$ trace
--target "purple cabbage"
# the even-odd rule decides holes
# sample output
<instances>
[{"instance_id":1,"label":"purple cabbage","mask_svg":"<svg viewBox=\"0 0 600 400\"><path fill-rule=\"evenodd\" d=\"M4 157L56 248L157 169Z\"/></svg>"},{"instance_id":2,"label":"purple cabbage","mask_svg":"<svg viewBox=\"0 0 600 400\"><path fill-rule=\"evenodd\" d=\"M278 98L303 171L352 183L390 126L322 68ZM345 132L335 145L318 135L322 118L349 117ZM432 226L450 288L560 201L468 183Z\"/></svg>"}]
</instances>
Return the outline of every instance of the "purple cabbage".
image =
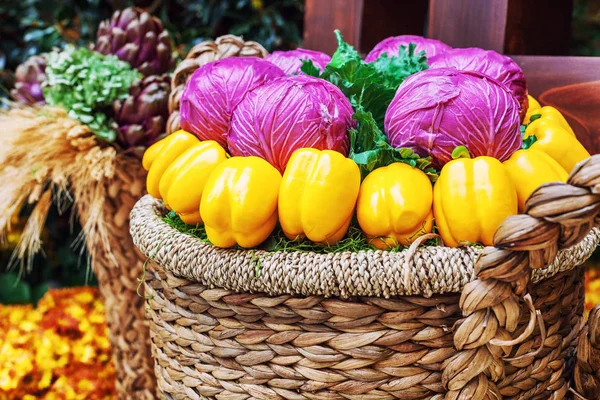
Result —
<instances>
[{"instance_id":1,"label":"purple cabbage","mask_svg":"<svg viewBox=\"0 0 600 400\"><path fill-rule=\"evenodd\" d=\"M299 148L331 149L347 155L349 147L348 129L354 126L352 105L336 86L322 79L304 75L297 75L279 79L265 84L249 91L233 112L230 131L227 139L230 153L235 156L258 156L268 161L282 173L292 153Z\"/></svg>"},{"instance_id":2,"label":"purple cabbage","mask_svg":"<svg viewBox=\"0 0 600 400\"><path fill-rule=\"evenodd\" d=\"M402 36L389 37L380 42L370 51L365 59L366 62L373 62L385 52L390 57L398 55L399 46L403 45L407 47L411 43L416 44L415 53L417 55L420 51L424 51L427 58L443 53L451 49L450 46L438 40L426 38L420 36L408 35L400 35Z\"/></svg>"},{"instance_id":3,"label":"purple cabbage","mask_svg":"<svg viewBox=\"0 0 600 400\"><path fill-rule=\"evenodd\" d=\"M494 51L477 48L456 48L428 59L429 69L454 67L459 70L480 72L493 78L507 86L511 91L519 103L521 112L526 112L528 107L527 86L524 73L517 63L509 57L500 54Z\"/></svg>"},{"instance_id":4,"label":"purple cabbage","mask_svg":"<svg viewBox=\"0 0 600 400\"><path fill-rule=\"evenodd\" d=\"M422 156L432 156L434 165L440 167L452 160L451 152L459 145L466 146L472 156L491 156L503 161L521 147L519 104L506 86L494 79L480 72L460 71L454 68L426 70L410 76L402 83L387 110L385 118L385 130L390 144L395 147L409 147Z\"/></svg>"},{"instance_id":5,"label":"purple cabbage","mask_svg":"<svg viewBox=\"0 0 600 400\"><path fill-rule=\"evenodd\" d=\"M181 122L181 128L195 135L202 140L214 140L225 147L226 145L232 111L247 91L276 78L284 76L284 72L280 68L265 60L254 57L230 57L206 64L195 71L185 86L180 102Z\"/></svg>"},{"instance_id":6,"label":"purple cabbage","mask_svg":"<svg viewBox=\"0 0 600 400\"><path fill-rule=\"evenodd\" d=\"M322 52L311 50L298 48L298 49L287 51L275 51L267 56L265 59L281 68L286 75L293 75L301 73L302 60L311 60L316 67L322 72L325 67L331 60L330 56Z\"/></svg>"}]
</instances>

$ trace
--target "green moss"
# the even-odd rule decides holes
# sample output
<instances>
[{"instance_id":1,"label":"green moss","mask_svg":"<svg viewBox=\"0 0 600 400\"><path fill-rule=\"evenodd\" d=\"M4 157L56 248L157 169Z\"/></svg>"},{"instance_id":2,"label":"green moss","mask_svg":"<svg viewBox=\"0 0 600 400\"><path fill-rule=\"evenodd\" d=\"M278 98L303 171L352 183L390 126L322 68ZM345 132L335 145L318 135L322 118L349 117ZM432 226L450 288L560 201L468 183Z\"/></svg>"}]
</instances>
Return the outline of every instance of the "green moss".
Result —
<instances>
[{"instance_id":1,"label":"green moss","mask_svg":"<svg viewBox=\"0 0 600 400\"><path fill-rule=\"evenodd\" d=\"M346 236L339 242L332 246L319 245L307 240L294 241L287 238L279 226L275 230L267 240L258 247L258 249L273 252L279 251L288 252L296 252L294 251L321 253L319 254L346 252L356 252L370 250L377 250L374 246L370 244L360 229L355 221L353 221ZM162 218L164 222L180 232L198 238L201 242L210 243L203 225L192 226L185 223L172 211ZM404 246L396 246L387 251L400 251L407 248ZM433 239L425 243L425 245L438 245L437 239ZM235 249L243 249L236 245Z\"/></svg>"}]
</instances>

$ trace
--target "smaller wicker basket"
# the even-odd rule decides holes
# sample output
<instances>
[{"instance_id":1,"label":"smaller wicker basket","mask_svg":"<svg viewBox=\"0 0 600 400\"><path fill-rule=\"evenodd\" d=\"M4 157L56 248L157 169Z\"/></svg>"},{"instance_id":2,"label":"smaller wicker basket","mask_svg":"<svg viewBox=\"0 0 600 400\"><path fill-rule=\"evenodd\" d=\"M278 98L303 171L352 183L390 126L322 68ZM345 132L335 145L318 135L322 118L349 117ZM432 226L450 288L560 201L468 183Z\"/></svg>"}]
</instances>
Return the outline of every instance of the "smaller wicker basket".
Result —
<instances>
[{"instance_id":1,"label":"smaller wicker basket","mask_svg":"<svg viewBox=\"0 0 600 400\"><path fill-rule=\"evenodd\" d=\"M109 239L110 251L104 248L95 249L97 256L94 261L92 268L98 279L100 293L104 301L110 338L117 377L116 386L119 399L154 399L156 391L156 381L152 367L153 363L150 348L149 328L143 296L144 290L139 291L142 295L138 294L139 280L144 274L144 258L134 247L129 231L129 214L136 201L144 192L146 173L138 160L132 160L126 170L118 171L115 178L108 185L108 196L101 211L112 217L112 223L109 229ZM85 224L89 213L96 210L82 210L81 223Z\"/></svg>"},{"instance_id":2,"label":"smaller wicker basket","mask_svg":"<svg viewBox=\"0 0 600 400\"><path fill-rule=\"evenodd\" d=\"M595 227L600 209L600 154L578 164L566 183L548 184L537 189L527 201L527 214L507 218L495 234L495 247L463 248L424 247L400 252L370 251L329 254L230 250L218 249L173 229L161 220L167 211L161 202L146 195L132 209L131 232L135 245L151 259L146 285L151 323L151 341L160 395L168 399L291 399L295 400L390 399L527 399L600 398L600 310L594 310L586 327L584 314L583 263L600 243L600 230Z\"/></svg>"}]
</instances>

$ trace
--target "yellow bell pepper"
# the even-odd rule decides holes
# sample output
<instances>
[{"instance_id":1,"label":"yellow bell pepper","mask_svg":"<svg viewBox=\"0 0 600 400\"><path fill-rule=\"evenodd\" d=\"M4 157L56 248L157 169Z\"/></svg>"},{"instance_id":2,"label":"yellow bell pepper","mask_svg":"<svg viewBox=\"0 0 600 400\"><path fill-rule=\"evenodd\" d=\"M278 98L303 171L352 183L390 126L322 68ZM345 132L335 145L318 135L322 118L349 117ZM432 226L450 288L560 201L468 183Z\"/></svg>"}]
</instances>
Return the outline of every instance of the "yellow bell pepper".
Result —
<instances>
[{"instance_id":1,"label":"yellow bell pepper","mask_svg":"<svg viewBox=\"0 0 600 400\"><path fill-rule=\"evenodd\" d=\"M528 148L539 150L547 154L555 160L569 173L577 163L591 156L590 154L578 140L566 121L562 115L553 107L546 106L539 109L534 115L538 114L542 117L535 119L525 128L524 141L526 144L528 138L535 136L535 141Z\"/></svg>"},{"instance_id":2,"label":"yellow bell pepper","mask_svg":"<svg viewBox=\"0 0 600 400\"><path fill-rule=\"evenodd\" d=\"M541 106L539 102L533 97L530 95L528 95L528 108L524 118L523 117L523 122L524 124L528 124L530 122L530 118Z\"/></svg>"},{"instance_id":3,"label":"yellow bell pepper","mask_svg":"<svg viewBox=\"0 0 600 400\"><path fill-rule=\"evenodd\" d=\"M216 247L229 248L237 244L245 248L250 248L259 245L271 234L277 223L277 205L281 176L278 170L262 158L251 156L249 157L233 157L226 160L217 165L206 182L200 204L200 212L208 238Z\"/></svg>"},{"instance_id":4,"label":"yellow bell pepper","mask_svg":"<svg viewBox=\"0 0 600 400\"><path fill-rule=\"evenodd\" d=\"M433 223L433 212L432 208L433 194L431 181L424 172L404 163L398 162L376 169L365 178L361 186L357 204L357 217L360 227L376 248L385 249L400 245L410 245L412 241L423 234L431 232Z\"/></svg>"},{"instance_id":5,"label":"yellow bell pepper","mask_svg":"<svg viewBox=\"0 0 600 400\"><path fill-rule=\"evenodd\" d=\"M203 190L209 176L216 166L227 159L227 155L222 146L215 141L209 140L200 142L185 151L169 165L160 179L159 186L159 192L166 206L177 213L183 221L189 224L195 224L203 222L200 216L200 203Z\"/></svg>"},{"instance_id":6,"label":"yellow bell pepper","mask_svg":"<svg viewBox=\"0 0 600 400\"><path fill-rule=\"evenodd\" d=\"M444 165L434 186L434 215L437 228L445 244L451 247L457 247L460 242L479 242L485 245L492 245L494 233L504 219L518 213L518 203L516 190L505 167L497 159L486 156L472 158L457 158Z\"/></svg>"},{"instance_id":7,"label":"yellow bell pepper","mask_svg":"<svg viewBox=\"0 0 600 400\"><path fill-rule=\"evenodd\" d=\"M530 114L528 119L525 120L528 125L538 119L545 119L552 122L566 130L568 133L574 137L576 136L573 130L570 126L567 121L561 113L555 108L551 106L543 106L533 110L529 109L528 112ZM533 116L533 121L531 120Z\"/></svg>"},{"instance_id":8,"label":"yellow bell pepper","mask_svg":"<svg viewBox=\"0 0 600 400\"><path fill-rule=\"evenodd\" d=\"M159 187L160 180L164 172L175 159L190 147L200 142L194 135L182 130L178 130L150 146L144 154L142 161L143 168L148 172L146 185L148 193L152 196L159 199L161 198Z\"/></svg>"},{"instance_id":9,"label":"yellow bell pepper","mask_svg":"<svg viewBox=\"0 0 600 400\"><path fill-rule=\"evenodd\" d=\"M344 237L351 221L360 187L360 170L355 162L336 151L304 148L296 151L292 154L286 168L281 185L279 197L279 217L281 226L285 234L289 239L293 240L305 237L314 242L329 245L333 245Z\"/></svg>"},{"instance_id":10,"label":"yellow bell pepper","mask_svg":"<svg viewBox=\"0 0 600 400\"><path fill-rule=\"evenodd\" d=\"M568 174L564 168L556 161L544 152L530 148L526 150L519 150L503 163L506 168L517 191L518 203L520 213L524 212L526 200L534 190L543 184L551 182L567 182Z\"/></svg>"}]
</instances>

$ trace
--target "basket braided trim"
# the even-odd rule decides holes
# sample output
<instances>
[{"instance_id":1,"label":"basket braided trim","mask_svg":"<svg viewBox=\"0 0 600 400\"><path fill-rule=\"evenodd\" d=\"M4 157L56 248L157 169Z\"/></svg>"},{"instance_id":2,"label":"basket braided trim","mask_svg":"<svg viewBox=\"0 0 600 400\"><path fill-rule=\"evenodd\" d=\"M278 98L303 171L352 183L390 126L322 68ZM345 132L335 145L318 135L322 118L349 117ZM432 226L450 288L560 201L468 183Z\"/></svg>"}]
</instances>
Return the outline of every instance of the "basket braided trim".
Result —
<instances>
[{"instance_id":1,"label":"basket braided trim","mask_svg":"<svg viewBox=\"0 0 600 400\"><path fill-rule=\"evenodd\" d=\"M142 252L174 275L210 286L241 292L262 293L275 296L284 294L309 296L314 295L344 298L355 296L374 296L387 298L402 295L419 295L427 297L437 294L460 292L474 277L475 260L482 251L473 247L457 248L429 247L419 248L413 256L408 269L404 262L409 250L397 252L373 251L321 254L302 252L273 252L218 249L186 234L181 233L161 220L166 212L162 202L146 195L133 208L131 216L131 232L134 243ZM583 263L593 252L600 240L600 230L594 228L581 243L559 253L556 261L548 268L534 271L534 282L551 277L560 272L569 270ZM409 274L409 286L405 287L405 274Z\"/></svg>"},{"instance_id":2,"label":"basket braided trim","mask_svg":"<svg viewBox=\"0 0 600 400\"><path fill-rule=\"evenodd\" d=\"M465 286L461 294L460 305L464 318L458 322L454 338L454 346L459 352L444 363L442 381L448 392L445 398L449 400L467 399L482 400L501 398L501 387L497 384L504 378L507 368L518 365L527 354L517 358L509 357L513 346L523 342L531 335L536 322L543 323L534 311L530 318L531 326L522 332L515 331L521 316L516 305L521 298L528 300L532 272L554 262L558 251L580 243L597 226L600 209L600 155L595 155L577 164L571 173L566 183L548 183L536 189L527 200L525 214L509 217L503 222L494 235L494 247L485 247L474 268L478 278ZM567 381L563 378L554 385L554 389L567 387Z\"/></svg>"},{"instance_id":3,"label":"basket braided trim","mask_svg":"<svg viewBox=\"0 0 600 400\"><path fill-rule=\"evenodd\" d=\"M172 133L180 129L180 117L179 113L180 101L183 91L187 82L196 69L210 62L221 59L235 56L240 57L256 57L263 58L268 54L265 48L258 43L253 41L245 41L240 37L232 35L219 36L215 41L205 41L198 44L189 51L185 59L176 68L173 75L171 86L172 90L169 99L169 117L167 123L167 133Z\"/></svg>"},{"instance_id":4,"label":"basket braided trim","mask_svg":"<svg viewBox=\"0 0 600 400\"><path fill-rule=\"evenodd\" d=\"M159 389L164 398L214 399L225 400L259 399L282 400L443 399L446 392L441 377L443 362L457 352L453 344L453 325L461 316L458 294L437 295L428 299L416 296L387 299L363 297L346 301L315 296L304 298L288 296L269 297L263 294L243 294L221 289L211 289L204 285L176 277L150 261L146 283L147 306L151 321L152 346ZM553 276L532 287L532 297L548 328L543 332L536 330L526 342L514 347L512 357L527 354L516 367L510 366L498 387L505 399L563 399L567 391L566 381L570 377L574 350L582 328L584 295L582 267ZM519 323L519 329L524 329L525 320Z\"/></svg>"}]
</instances>

